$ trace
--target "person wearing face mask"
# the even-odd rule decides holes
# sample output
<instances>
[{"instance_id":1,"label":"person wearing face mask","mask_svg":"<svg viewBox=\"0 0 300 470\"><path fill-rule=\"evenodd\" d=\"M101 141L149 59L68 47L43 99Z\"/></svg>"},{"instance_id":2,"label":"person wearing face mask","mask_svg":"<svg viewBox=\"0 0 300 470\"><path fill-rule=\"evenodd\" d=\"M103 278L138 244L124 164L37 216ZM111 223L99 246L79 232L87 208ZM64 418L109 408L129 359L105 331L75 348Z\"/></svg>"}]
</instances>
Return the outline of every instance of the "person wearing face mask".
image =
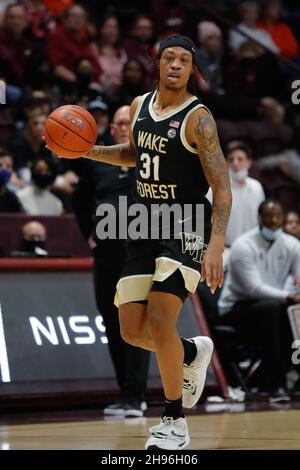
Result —
<instances>
[{"instance_id":1,"label":"person wearing face mask","mask_svg":"<svg viewBox=\"0 0 300 470\"><path fill-rule=\"evenodd\" d=\"M263 187L259 181L247 175L252 164L252 152L249 146L242 141L234 140L229 143L226 148L225 154L228 165L231 182L232 198L232 208L225 240L226 247L230 247L236 238L253 228L257 225L257 211L260 204L265 198ZM211 201L211 191L210 189L206 197Z\"/></svg>"},{"instance_id":2,"label":"person wearing face mask","mask_svg":"<svg viewBox=\"0 0 300 470\"><path fill-rule=\"evenodd\" d=\"M264 190L260 182L255 179L248 176L249 170L252 164L252 153L250 147L241 141L233 141L228 144L226 151L226 157L229 168L233 200L231 213L228 226L225 242L226 246L231 246L235 239L244 233L253 228L257 225L257 211L260 204L265 198Z\"/></svg>"},{"instance_id":3,"label":"person wearing face mask","mask_svg":"<svg viewBox=\"0 0 300 470\"><path fill-rule=\"evenodd\" d=\"M231 247L230 264L218 305L222 323L233 326L254 346L262 360L262 373L263 381L260 386L268 392L271 402L288 401L289 397L286 389L285 376L288 369L292 367L291 360L291 345L293 341L286 308L290 305L300 303L300 290L289 292L287 281L289 276L300 278L300 242L294 237L283 232L284 216L283 208L279 202L268 198L260 204L258 211L259 226L247 232L236 240Z\"/></svg>"},{"instance_id":4,"label":"person wearing face mask","mask_svg":"<svg viewBox=\"0 0 300 470\"><path fill-rule=\"evenodd\" d=\"M20 246L20 252L35 256L47 256L48 252L45 249L46 244L47 234L45 226L41 223L37 221L26 222L22 227L22 242Z\"/></svg>"},{"instance_id":5,"label":"person wearing face mask","mask_svg":"<svg viewBox=\"0 0 300 470\"><path fill-rule=\"evenodd\" d=\"M50 188L54 182L58 173L57 172L57 167L56 162L49 158L42 159L40 158L33 163L31 172L32 180L32 185L24 188L18 192L18 197L27 213L33 215L61 215L63 211L63 205L59 198L50 192Z\"/></svg>"},{"instance_id":6,"label":"person wearing face mask","mask_svg":"<svg viewBox=\"0 0 300 470\"><path fill-rule=\"evenodd\" d=\"M13 213L18 212L22 212L22 206L19 200L12 190L9 189L8 184L11 178L12 172L9 166L9 162L7 156L7 152L3 150L4 151L0 151L0 212L11 212Z\"/></svg>"}]
</instances>

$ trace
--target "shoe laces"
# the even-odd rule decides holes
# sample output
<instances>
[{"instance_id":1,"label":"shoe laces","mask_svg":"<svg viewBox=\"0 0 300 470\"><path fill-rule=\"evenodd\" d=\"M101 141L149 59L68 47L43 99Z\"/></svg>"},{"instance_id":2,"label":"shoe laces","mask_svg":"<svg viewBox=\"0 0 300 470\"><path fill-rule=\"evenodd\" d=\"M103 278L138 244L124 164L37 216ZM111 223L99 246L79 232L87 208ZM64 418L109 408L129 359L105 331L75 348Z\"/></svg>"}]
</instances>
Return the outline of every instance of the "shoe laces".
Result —
<instances>
[{"instance_id":1,"label":"shoe laces","mask_svg":"<svg viewBox=\"0 0 300 470\"><path fill-rule=\"evenodd\" d=\"M150 431L153 436L156 437L157 435L161 437L162 436L166 436L166 434L162 432L165 427L168 426L172 425L174 420L172 419L174 418L170 417L165 416L161 418L161 422L158 425L151 428Z\"/></svg>"},{"instance_id":2,"label":"shoe laces","mask_svg":"<svg viewBox=\"0 0 300 470\"><path fill-rule=\"evenodd\" d=\"M195 385L193 381L192 380L184 379L183 382L183 389L188 390L190 389Z\"/></svg>"}]
</instances>

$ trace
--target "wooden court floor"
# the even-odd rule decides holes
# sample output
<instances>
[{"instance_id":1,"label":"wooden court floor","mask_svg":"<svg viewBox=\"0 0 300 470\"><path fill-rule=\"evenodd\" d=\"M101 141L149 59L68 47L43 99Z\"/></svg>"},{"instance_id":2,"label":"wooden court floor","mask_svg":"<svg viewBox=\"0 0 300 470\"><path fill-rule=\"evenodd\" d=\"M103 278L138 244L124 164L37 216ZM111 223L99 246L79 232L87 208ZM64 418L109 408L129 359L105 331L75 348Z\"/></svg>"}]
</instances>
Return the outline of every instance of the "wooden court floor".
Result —
<instances>
[{"instance_id":1,"label":"wooden court floor","mask_svg":"<svg viewBox=\"0 0 300 470\"><path fill-rule=\"evenodd\" d=\"M143 449L148 433L148 428L158 423L158 418L138 418L134 419L106 421L99 416L99 420L46 423L0 425L0 450L134 450ZM277 411L268 411L195 415L188 417L191 442L189 449L197 450L208 449L300 449L300 410L281 410Z\"/></svg>"}]
</instances>

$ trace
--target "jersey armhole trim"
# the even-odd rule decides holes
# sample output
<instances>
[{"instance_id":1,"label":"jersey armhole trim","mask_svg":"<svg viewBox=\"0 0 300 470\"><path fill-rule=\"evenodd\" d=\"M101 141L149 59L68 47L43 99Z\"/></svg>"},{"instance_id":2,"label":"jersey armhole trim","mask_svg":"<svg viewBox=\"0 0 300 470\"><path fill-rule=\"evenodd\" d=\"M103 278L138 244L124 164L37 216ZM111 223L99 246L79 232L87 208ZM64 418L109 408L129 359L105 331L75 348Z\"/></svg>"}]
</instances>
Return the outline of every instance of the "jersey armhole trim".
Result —
<instances>
[{"instance_id":1,"label":"jersey armhole trim","mask_svg":"<svg viewBox=\"0 0 300 470\"><path fill-rule=\"evenodd\" d=\"M149 92L143 95L142 95L136 110L132 121L131 126L132 131L133 131L137 118L138 117L144 102L147 96L149 96L151 92Z\"/></svg>"},{"instance_id":2,"label":"jersey armhole trim","mask_svg":"<svg viewBox=\"0 0 300 470\"><path fill-rule=\"evenodd\" d=\"M198 151L189 144L186 138L185 131L186 126L188 119L193 112L200 108L204 108L205 109L211 114L209 110L206 106L202 104L198 104L189 111L182 122L180 133L180 138L183 145L187 150L194 154L198 155Z\"/></svg>"}]
</instances>

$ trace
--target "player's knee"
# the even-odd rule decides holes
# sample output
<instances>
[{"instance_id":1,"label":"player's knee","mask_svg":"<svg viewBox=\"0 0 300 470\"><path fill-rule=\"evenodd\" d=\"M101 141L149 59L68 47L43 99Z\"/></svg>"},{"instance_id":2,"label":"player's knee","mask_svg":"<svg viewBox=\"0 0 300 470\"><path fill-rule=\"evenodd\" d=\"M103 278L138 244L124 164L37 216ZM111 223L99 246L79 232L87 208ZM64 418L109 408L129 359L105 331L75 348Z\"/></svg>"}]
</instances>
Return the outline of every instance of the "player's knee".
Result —
<instances>
[{"instance_id":1,"label":"player's knee","mask_svg":"<svg viewBox=\"0 0 300 470\"><path fill-rule=\"evenodd\" d=\"M120 330L122 339L127 343L134 346L139 346L141 345L143 341L143 337L140 330L134 325L121 325Z\"/></svg>"},{"instance_id":2,"label":"player's knee","mask_svg":"<svg viewBox=\"0 0 300 470\"><path fill-rule=\"evenodd\" d=\"M148 326L149 332L154 342L161 342L165 340L170 333L170 326L166 320L162 310L159 306L153 306L148 306Z\"/></svg>"}]
</instances>

